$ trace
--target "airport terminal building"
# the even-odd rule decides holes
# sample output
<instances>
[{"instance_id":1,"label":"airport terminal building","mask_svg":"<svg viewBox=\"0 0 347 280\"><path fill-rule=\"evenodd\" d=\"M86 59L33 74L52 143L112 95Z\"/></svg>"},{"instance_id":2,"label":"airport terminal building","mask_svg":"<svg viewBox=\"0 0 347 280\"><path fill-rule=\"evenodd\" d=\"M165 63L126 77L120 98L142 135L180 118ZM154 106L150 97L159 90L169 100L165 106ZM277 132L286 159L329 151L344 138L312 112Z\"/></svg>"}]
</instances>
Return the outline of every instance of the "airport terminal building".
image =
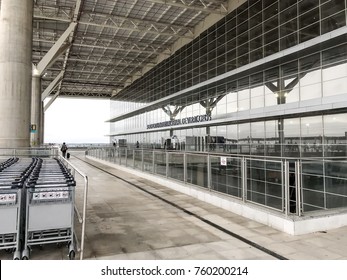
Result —
<instances>
[{"instance_id":1,"label":"airport terminal building","mask_svg":"<svg viewBox=\"0 0 347 280\"><path fill-rule=\"evenodd\" d=\"M347 142L347 13L345 0L290 0L286 1L264 0L247 0L241 4L227 15L120 92L111 101L110 135L112 140L128 151L119 156L128 160L118 161L128 166L195 185L284 212L300 215L306 212L334 209L347 206L346 178L346 165L342 162L346 156ZM301 186L293 195L290 185ZM296 210L289 210L291 202L297 203ZM136 145L144 150L130 152ZM160 162L164 163L166 169L160 171ZM153 148L157 153L146 151Z\"/></svg>"},{"instance_id":2,"label":"airport terminal building","mask_svg":"<svg viewBox=\"0 0 347 280\"><path fill-rule=\"evenodd\" d=\"M203 0L181 1L151 0L142 1L66 0L64 5L52 0L26 1L1 0L0 41L3 47L0 53L0 73L3 78L0 84L0 148L3 155L17 154L20 149L28 149L30 156L35 148L43 148L44 113L58 96L110 98L110 144L91 147L85 153L89 160L101 160L146 178L293 235L347 226L347 0Z\"/></svg>"}]
</instances>

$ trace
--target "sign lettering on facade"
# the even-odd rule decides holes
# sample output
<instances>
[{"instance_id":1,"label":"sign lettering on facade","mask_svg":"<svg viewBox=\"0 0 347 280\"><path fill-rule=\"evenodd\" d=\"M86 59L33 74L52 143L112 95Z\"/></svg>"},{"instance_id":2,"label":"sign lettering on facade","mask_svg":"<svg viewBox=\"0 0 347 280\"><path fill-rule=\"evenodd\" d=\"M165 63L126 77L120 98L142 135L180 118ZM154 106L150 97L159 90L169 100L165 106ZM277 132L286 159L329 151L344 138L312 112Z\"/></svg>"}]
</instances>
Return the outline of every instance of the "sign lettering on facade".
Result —
<instances>
[{"instance_id":1,"label":"sign lettering on facade","mask_svg":"<svg viewBox=\"0 0 347 280\"><path fill-rule=\"evenodd\" d=\"M209 121L212 119L211 116L207 115L200 115L192 117L188 117L186 118L169 121L162 122L158 123L152 124L147 125L147 129L159 128L163 127L174 126L184 124L197 123L202 122Z\"/></svg>"}]
</instances>

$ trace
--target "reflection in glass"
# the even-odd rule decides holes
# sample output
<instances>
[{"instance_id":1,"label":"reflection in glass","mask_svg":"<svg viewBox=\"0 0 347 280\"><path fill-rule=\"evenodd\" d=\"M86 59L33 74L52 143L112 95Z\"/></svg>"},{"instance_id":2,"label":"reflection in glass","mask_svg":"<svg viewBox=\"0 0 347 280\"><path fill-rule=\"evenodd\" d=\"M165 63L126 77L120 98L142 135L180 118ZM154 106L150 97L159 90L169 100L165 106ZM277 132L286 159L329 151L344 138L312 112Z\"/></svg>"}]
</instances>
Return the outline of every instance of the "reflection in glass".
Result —
<instances>
[{"instance_id":1,"label":"reflection in glass","mask_svg":"<svg viewBox=\"0 0 347 280\"><path fill-rule=\"evenodd\" d=\"M193 155L187 154L187 175L186 182L192 184L197 185L204 188L208 187L207 173L208 175L207 169L208 171L207 164L207 156Z\"/></svg>"}]
</instances>

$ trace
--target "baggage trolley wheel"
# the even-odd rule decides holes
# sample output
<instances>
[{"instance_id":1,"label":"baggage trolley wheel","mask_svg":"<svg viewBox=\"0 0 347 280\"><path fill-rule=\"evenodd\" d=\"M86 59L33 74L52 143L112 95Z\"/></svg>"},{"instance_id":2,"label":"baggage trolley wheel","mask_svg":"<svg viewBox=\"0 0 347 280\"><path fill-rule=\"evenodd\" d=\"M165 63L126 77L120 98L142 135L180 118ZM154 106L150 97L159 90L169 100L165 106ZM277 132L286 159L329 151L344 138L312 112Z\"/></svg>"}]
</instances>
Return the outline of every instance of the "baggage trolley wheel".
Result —
<instances>
[{"instance_id":1,"label":"baggage trolley wheel","mask_svg":"<svg viewBox=\"0 0 347 280\"><path fill-rule=\"evenodd\" d=\"M29 247L25 249L24 248L22 255L22 260L28 260L29 258L29 256L30 252Z\"/></svg>"},{"instance_id":2,"label":"baggage trolley wheel","mask_svg":"<svg viewBox=\"0 0 347 280\"><path fill-rule=\"evenodd\" d=\"M13 260L20 260L20 255L21 257L20 251L16 250L14 253L13 258Z\"/></svg>"},{"instance_id":3,"label":"baggage trolley wheel","mask_svg":"<svg viewBox=\"0 0 347 280\"><path fill-rule=\"evenodd\" d=\"M70 260L74 260L75 258L75 251L73 250L72 249L69 253L69 258Z\"/></svg>"}]
</instances>

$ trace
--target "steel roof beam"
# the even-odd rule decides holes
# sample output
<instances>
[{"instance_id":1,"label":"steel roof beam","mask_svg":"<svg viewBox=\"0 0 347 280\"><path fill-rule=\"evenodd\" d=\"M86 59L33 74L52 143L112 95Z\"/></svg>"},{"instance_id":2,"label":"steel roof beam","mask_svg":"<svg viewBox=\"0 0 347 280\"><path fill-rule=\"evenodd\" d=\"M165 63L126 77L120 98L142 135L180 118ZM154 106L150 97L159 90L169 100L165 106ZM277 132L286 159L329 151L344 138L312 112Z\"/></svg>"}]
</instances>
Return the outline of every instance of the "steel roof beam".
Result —
<instances>
[{"instance_id":1,"label":"steel roof beam","mask_svg":"<svg viewBox=\"0 0 347 280\"><path fill-rule=\"evenodd\" d=\"M77 23L78 17L81 11L82 7L82 0L76 0L76 2L72 23L75 23L74 27L69 36L69 41L70 45L66 52L63 64L63 70L62 68L63 73L63 77L64 76L66 68L70 53L71 48L71 44L73 41L75 31L77 27ZM56 93L54 96L44 108L45 112L58 96L59 96L62 84L62 82L60 82Z\"/></svg>"},{"instance_id":2,"label":"steel roof beam","mask_svg":"<svg viewBox=\"0 0 347 280\"><path fill-rule=\"evenodd\" d=\"M151 49L154 51L158 51L158 49L163 49L169 51L169 47L162 44L151 44L139 42L134 42L130 40L122 40L119 38L104 38L100 39L100 38L96 39L91 37L82 36L84 37L75 36L74 42L82 42L81 44L91 45L87 43L91 42L93 44L100 44L103 46L107 46L106 44L110 42L114 42L116 39L116 42L119 48L123 48L123 49L127 50L130 48L137 48L138 50L145 49ZM39 38L33 38L34 43L35 42L41 42L49 44L53 44L55 41L52 37L46 35L46 38L45 36L41 34ZM110 47L118 47L115 45L114 45Z\"/></svg>"},{"instance_id":3,"label":"steel roof beam","mask_svg":"<svg viewBox=\"0 0 347 280\"><path fill-rule=\"evenodd\" d=\"M37 71L38 69L40 75L44 72L46 68L53 64L56 59L64 52L66 51L69 46L69 44L64 44L66 40L76 25L76 23L71 23L69 27L67 29L57 41L50 49L37 65Z\"/></svg>"},{"instance_id":4,"label":"steel roof beam","mask_svg":"<svg viewBox=\"0 0 347 280\"><path fill-rule=\"evenodd\" d=\"M44 91L41 96L41 100L44 101L46 97L48 97L54 90L59 84L61 81L63 77L64 73L62 70L58 75L50 84Z\"/></svg>"},{"instance_id":5,"label":"steel roof beam","mask_svg":"<svg viewBox=\"0 0 347 280\"><path fill-rule=\"evenodd\" d=\"M191 29L186 26L181 24L169 23L157 22L159 21L145 19L145 20L133 18L126 16L122 16L102 13L98 13L91 11L82 11L81 18L85 16L89 17L89 21L81 20L80 21L81 24L88 24L90 20L95 21L96 17L100 17L101 22L109 21L116 24L115 21L120 21L130 23L130 25L146 24L154 28L159 29L169 29L176 33L183 29L184 33L189 31ZM51 16L54 14L57 15L57 13L52 13L51 11L45 12L45 10L54 9L53 7L45 6L41 6L37 8L34 14L34 19L54 19L56 18ZM61 15L66 16L67 17L58 17L62 19L60 21L70 22L70 16L69 18L70 11L68 10ZM36 13L38 9L39 13Z\"/></svg>"},{"instance_id":6,"label":"steel roof beam","mask_svg":"<svg viewBox=\"0 0 347 280\"><path fill-rule=\"evenodd\" d=\"M203 7L199 7L186 4L182 3L184 2L179 3L175 1L176 2L165 0L145 0L149 2L155 3L172 6L175 7L197 11L212 14L226 14L226 12L224 11L221 10L223 9L218 10L210 8L206 5L203 5Z\"/></svg>"},{"instance_id":7,"label":"steel roof beam","mask_svg":"<svg viewBox=\"0 0 347 280\"><path fill-rule=\"evenodd\" d=\"M159 31L159 29L142 28L137 25L133 27L122 26L120 23L119 25L113 24L108 24L92 22L83 21L79 21L79 24L83 25L100 27L105 28L107 28L119 30L119 29L124 30L132 31L141 32L158 35L173 37L190 39L193 37L191 36L185 35L181 35L177 33L171 29L168 28L168 30L172 30L172 32ZM40 19L44 19L58 21L66 22L70 22L70 20L66 18L67 19L64 18L40 15L34 15L34 20L35 18Z\"/></svg>"},{"instance_id":8,"label":"steel roof beam","mask_svg":"<svg viewBox=\"0 0 347 280\"><path fill-rule=\"evenodd\" d=\"M140 50L132 48L127 49L114 47L110 46L112 47L96 45L81 44L79 43L73 43L73 46L77 46L81 47L92 48L108 50L120 51L133 52L143 53L154 54L159 54L159 52L153 51L144 50Z\"/></svg>"},{"instance_id":9,"label":"steel roof beam","mask_svg":"<svg viewBox=\"0 0 347 280\"><path fill-rule=\"evenodd\" d=\"M71 62L76 62L94 64L104 65L108 65L112 62L115 67L123 67L121 66L127 67L125 66L139 67L144 63L149 66L154 66L157 64L149 62L145 60L136 62L135 60L129 61L131 60L127 60L120 58L114 57L103 60L105 61L97 60L93 60L86 58L75 58L73 57L68 59ZM59 62L63 62L64 60L59 58L56 62L59 61ZM33 57L37 57L37 54L36 56L34 55ZM120 61L115 61L118 60Z\"/></svg>"},{"instance_id":10,"label":"steel roof beam","mask_svg":"<svg viewBox=\"0 0 347 280\"><path fill-rule=\"evenodd\" d=\"M46 111L51 105L59 95L60 94L60 90L58 90L54 95L48 102L44 107L44 111Z\"/></svg>"}]
</instances>

